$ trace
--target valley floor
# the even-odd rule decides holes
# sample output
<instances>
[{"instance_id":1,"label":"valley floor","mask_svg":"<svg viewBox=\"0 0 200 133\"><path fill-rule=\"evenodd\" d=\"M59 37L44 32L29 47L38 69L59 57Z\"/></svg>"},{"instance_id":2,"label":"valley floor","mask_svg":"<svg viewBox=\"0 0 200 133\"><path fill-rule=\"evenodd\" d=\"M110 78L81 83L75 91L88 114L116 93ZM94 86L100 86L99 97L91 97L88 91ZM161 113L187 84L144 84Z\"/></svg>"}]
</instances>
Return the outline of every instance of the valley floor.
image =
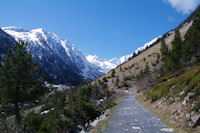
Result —
<instances>
[{"instance_id":1,"label":"valley floor","mask_svg":"<svg viewBox=\"0 0 200 133\"><path fill-rule=\"evenodd\" d=\"M130 95L126 96L121 99L118 107L116 108L114 113L108 121L107 120L106 126L107 126L105 131L103 132L108 133L142 133L162 133L173 132L173 129L169 128L155 115L147 109L144 107L135 99L136 95L137 94L133 93Z\"/></svg>"}]
</instances>

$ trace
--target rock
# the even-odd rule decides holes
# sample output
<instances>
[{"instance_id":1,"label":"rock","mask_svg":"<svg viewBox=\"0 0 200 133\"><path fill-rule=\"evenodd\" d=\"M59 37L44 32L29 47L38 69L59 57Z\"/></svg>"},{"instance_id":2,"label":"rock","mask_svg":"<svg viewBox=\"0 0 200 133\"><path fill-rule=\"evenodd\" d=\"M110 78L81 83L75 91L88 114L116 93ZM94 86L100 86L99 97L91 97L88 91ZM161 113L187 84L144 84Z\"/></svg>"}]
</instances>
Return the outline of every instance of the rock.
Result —
<instances>
[{"instance_id":1,"label":"rock","mask_svg":"<svg viewBox=\"0 0 200 133\"><path fill-rule=\"evenodd\" d=\"M184 117L184 113L182 111L180 114L180 118L183 118Z\"/></svg>"},{"instance_id":2,"label":"rock","mask_svg":"<svg viewBox=\"0 0 200 133\"><path fill-rule=\"evenodd\" d=\"M179 108L176 113L177 116L181 114L181 108Z\"/></svg>"},{"instance_id":3,"label":"rock","mask_svg":"<svg viewBox=\"0 0 200 133\"><path fill-rule=\"evenodd\" d=\"M180 119L179 118L178 116L174 116L174 117L176 121Z\"/></svg>"},{"instance_id":4,"label":"rock","mask_svg":"<svg viewBox=\"0 0 200 133\"><path fill-rule=\"evenodd\" d=\"M154 108L158 108L158 107L162 106L163 102L161 101L159 101L158 104L155 105Z\"/></svg>"},{"instance_id":5,"label":"rock","mask_svg":"<svg viewBox=\"0 0 200 133\"><path fill-rule=\"evenodd\" d=\"M188 104L187 103L190 99L195 93L189 92L186 97L185 97L183 102L181 103L184 105Z\"/></svg>"},{"instance_id":6,"label":"rock","mask_svg":"<svg viewBox=\"0 0 200 133\"><path fill-rule=\"evenodd\" d=\"M180 97L176 97L175 100L175 102L178 102L180 99Z\"/></svg>"},{"instance_id":7,"label":"rock","mask_svg":"<svg viewBox=\"0 0 200 133\"><path fill-rule=\"evenodd\" d=\"M195 111L192 111L190 115L193 116L195 113Z\"/></svg>"},{"instance_id":8,"label":"rock","mask_svg":"<svg viewBox=\"0 0 200 133\"><path fill-rule=\"evenodd\" d=\"M190 114L186 114L186 116L185 117L188 122L191 118L191 115Z\"/></svg>"},{"instance_id":9,"label":"rock","mask_svg":"<svg viewBox=\"0 0 200 133\"><path fill-rule=\"evenodd\" d=\"M200 114L198 115L197 115L191 118L191 120L188 124L188 126L193 127L195 127L199 125L200 123Z\"/></svg>"},{"instance_id":10,"label":"rock","mask_svg":"<svg viewBox=\"0 0 200 133\"><path fill-rule=\"evenodd\" d=\"M177 111L176 108L175 110L174 108L171 112L172 116L173 115L178 112Z\"/></svg>"},{"instance_id":11,"label":"rock","mask_svg":"<svg viewBox=\"0 0 200 133\"><path fill-rule=\"evenodd\" d=\"M171 102L172 104L175 100L171 97L169 99L170 104Z\"/></svg>"},{"instance_id":12,"label":"rock","mask_svg":"<svg viewBox=\"0 0 200 133\"><path fill-rule=\"evenodd\" d=\"M184 105L184 107L187 103L187 102L184 98L184 102L183 100L182 105Z\"/></svg>"},{"instance_id":13,"label":"rock","mask_svg":"<svg viewBox=\"0 0 200 133\"><path fill-rule=\"evenodd\" d=\"M173 132L175 130L172 128L163 128L159 130L162 130L160 131L167 132Z\"/></svg>"},{"instance_id":14,"label":"rock","mask_svg":"<svg viewBox=\"0 0 200 133\"><path fill-rule=\"evenodd\" d=\"M194 123L193 123L190 121L188 125L190 127L194 127Z\"/></svg>"},{"instance_id":15,"label":"rock","mask_svg":"<svg viewBox=\"0 0 200 133\"><path fill-rule=\"evenodd\" d=\"M196 93L189 92L187 95L188 99L189 99Z\"/></svg>"},{"instance_id":16,"label":"rock","mask_svg":"<svg viewBox=\"0 0 200 133\"><path fill-rule=\"evenodd\" d=\"M180 94L181 97L185 92L186 91L181 91Z\"/></svg>"},{"instance_id":17,"label":"rock","mask_svg":"<svg viewBox=\"0 0 200 133\"><path fill-rule=\"evenodd\" d=\"M192 117L191 120L194 124L194 126L198 125L200 122L200 113L199 115Z\"/></svg>"}]
</instances>

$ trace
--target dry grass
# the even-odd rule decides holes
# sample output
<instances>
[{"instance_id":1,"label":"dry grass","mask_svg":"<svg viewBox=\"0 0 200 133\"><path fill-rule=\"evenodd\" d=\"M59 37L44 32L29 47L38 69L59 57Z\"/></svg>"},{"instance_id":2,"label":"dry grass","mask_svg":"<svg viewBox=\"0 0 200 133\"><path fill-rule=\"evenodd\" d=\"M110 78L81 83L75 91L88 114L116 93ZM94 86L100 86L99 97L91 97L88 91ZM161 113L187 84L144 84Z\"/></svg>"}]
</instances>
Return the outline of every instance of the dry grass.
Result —
<instances>
[{"instance_id":1,"label":"dry grass","mask_svg":"<svg viewBox=\"0 0 200 133\"><path fill-rule=\"evenodd\" d=\"M131 79L134 80L134 78L133 77L137 75L140 71L141 70L143 70L148 63L150 70L151 71L152 71L156 69L159 69L162 63L163 62L159 61L160 63L159 62L156 66L155 63L157 60L158 53L160 56L160 51L161 43L159 42L147 50L145 51L141 54L130 60L124 64L121 65L122 70L123 69L122 73L120 70L120 67L116 68L115 71L116 73L114 78L109 78L110 81L112 80L115 81L117 76L118 78L119 76L120 81L122 81L124 76L128 76L133 78ZM182 39L183 38L189 28L192 24L192 22L190 22L180 29L179 29ZM167 37L166 38L165 40L168 46L171 47L171 43L174 38L175 33L172 30L172 34ZM101 80L105 77L111 77L111 75L112 71L104 75L98 79L97 79L92 83L99 81L97 80ZM109 88L113 88L112 89L116 86L114 84L110 82L109 85Z\"/></svg>"}]
</instances>

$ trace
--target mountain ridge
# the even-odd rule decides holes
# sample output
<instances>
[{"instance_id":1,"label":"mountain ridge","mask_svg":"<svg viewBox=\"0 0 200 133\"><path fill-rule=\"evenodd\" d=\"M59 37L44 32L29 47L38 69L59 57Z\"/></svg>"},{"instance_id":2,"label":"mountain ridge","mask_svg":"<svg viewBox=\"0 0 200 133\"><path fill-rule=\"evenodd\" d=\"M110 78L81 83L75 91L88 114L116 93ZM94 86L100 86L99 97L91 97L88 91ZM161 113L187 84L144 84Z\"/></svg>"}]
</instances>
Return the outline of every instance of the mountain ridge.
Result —
<instances>
[{"instance_id":1,"label":"mountain ridge","mask_svg":"<svg viewBox=\"0 0 200 133\"><path fill-rule=\"evenodd\" d=\"M57 35L51 32L48 32L40 28L38 29L28 30L20 28L12 27L3 27L2 30L13 37L16 41L20 41L21 40L28 43L28 49L32 54L33 58L40 63L43 69L43 74L48 75L46 78L48 77L50 82L55 81L60 84L61 83L65 83L66 81L70 84L71 79L72 81L73 86L74 85L89 79L94 79L102 75L102 73L98 71L98 67L88 62L83 53L79 50L67 40L60 39Z\"/></svg>"}]
</instances>

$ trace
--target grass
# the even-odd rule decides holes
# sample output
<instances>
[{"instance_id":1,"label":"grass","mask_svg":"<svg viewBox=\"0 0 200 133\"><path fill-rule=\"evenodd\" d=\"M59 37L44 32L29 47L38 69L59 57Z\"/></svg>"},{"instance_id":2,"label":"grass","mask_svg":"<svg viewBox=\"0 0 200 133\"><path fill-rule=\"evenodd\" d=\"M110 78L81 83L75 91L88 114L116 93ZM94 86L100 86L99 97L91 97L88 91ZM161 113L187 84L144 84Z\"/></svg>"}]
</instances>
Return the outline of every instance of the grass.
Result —
<instances>
[{"instance_id":1,"label":"grass","mask_svg":"<svg viewBox=\"0 0 200 133\"><path fill-rule=\"evenodd\" d=\"M194 110L196 111L200 109L200 65L184 73L178 73L166 76L159 79L158 78L158 82L154 87L153 85L152 89L145 92L144 97L136 97L136 98L144 107L148 109L155 114L169 127L173 128L175 133L200 133L200 131L198 131L198 128L180 127L180 123L176 122L170 118L171 114L163 109L164 108L154 108L155 103L151 103L148 101L146 102L142 99L145 97L152 102L154 102L162 98L166 98L168 100L169 97L173 98L180 97L181 102L185 97L186 97L189 92L193 92L194 94L191 98L190 104L194 102L192 101L196 101L194 106L193 107L189 106L189 110ZM184 91L183 95L180 96L180 92Z\"/></svg>"},{"instance_id":2,"label":"grass","mask_svg":"<svg viewBox=\"0 0 200 133\"><path fill-rule=\"evenodd\" d=\"M153 102L160 99L160 98L165 97L179 97L180 92L184 90L182 89L186 89L182 97L180 98L184 98L189 92L193 91L198 94L200 95L199 89L200 87L200 66L197 66L197 67L185 73L178 76L177 75L177 74L170 75L159 79L159 83L154 86L153 87L151 90L147 91L146 95L145 96Z\"/></svg>"}]
</instances>

